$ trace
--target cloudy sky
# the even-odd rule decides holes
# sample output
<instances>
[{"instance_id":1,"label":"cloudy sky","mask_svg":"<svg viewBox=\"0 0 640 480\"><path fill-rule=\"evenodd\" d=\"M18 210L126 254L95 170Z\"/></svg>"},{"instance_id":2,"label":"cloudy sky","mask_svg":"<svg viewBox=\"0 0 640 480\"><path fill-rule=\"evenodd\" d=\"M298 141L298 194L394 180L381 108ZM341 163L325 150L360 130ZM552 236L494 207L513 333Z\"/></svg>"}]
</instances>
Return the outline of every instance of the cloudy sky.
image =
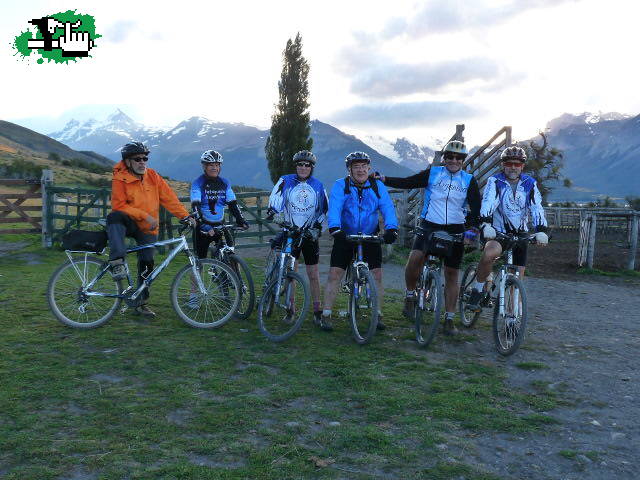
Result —
<instances>
[{"instance_id":1,"label":"cloudy sky","mask_svg":"<svg viewBox=\"0 0 640 480\"><path fill-rule=\"evenodd\" d=\"M118 106L139 122L168 127L196 114L218 121L234 121L268 128L276 100L284 44L299 31L303 37L304 53L310 64L311 115L356 135L406 136L417 143L428 143L428 139L450 137L457 123L465 123L467 143L480 144L503 125L513 125L515 139L530 138L551 119L565 112L606 111L640 114L639 69L635 51L640 3L629 0L520 0L332 1L171 1L56 1L4 2L0 6L0 71L2 75L0 118L48 128L73 116L101 118ZM27 28L30 19L74 8L95 17L97 32L103 35L89 58L70 65L44 64L19 60L11 46L14 37Z\"/></svg>"}]
</instances>

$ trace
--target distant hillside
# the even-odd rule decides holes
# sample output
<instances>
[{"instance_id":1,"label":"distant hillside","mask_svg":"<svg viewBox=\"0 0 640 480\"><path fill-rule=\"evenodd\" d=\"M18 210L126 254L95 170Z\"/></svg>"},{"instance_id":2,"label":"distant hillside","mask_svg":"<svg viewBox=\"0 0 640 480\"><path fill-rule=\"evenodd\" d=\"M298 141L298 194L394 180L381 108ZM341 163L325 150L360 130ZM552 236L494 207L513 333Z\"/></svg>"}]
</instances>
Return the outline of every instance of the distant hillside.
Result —
<instances>
[{"instance_id":1,"label":"distant hillside","mask_svg":"<svg viewBox=\"0 0 640 480\"><path fill-rule=\"evenodd\" d=\"M106 167L112 167L113 161L101 155L94 152L86 152L77 151L49 137L12 123L0 120L0 144L18 151L22 150L46 155L55 154L64 160L71 160L75 159L86 162Z\"/></svg>"}]
</instances>

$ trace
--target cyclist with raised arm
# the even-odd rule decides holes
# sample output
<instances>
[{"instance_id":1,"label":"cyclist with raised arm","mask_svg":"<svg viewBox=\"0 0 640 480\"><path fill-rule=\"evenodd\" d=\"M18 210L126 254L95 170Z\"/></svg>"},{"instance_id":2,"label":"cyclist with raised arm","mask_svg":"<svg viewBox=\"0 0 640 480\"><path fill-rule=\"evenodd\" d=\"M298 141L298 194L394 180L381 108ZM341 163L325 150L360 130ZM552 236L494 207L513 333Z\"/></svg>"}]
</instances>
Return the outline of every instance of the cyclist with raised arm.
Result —
<instances>
[{"instance_id":1,"label":"cyclist with raised arm","mask_svg":"<svg viewBox=\"0 0 640 480\"><path fill-rule=\"evenodd\" d=\"M476 313L481 310L480 303L483 297L483 289L495 261L506 247L500 239L496 240L496 231L511 234L528 232L527 222L530 217L536 232L535 238L536 243L544 246L548 243L547 224L542 203L542 198L534 178L522 173L527 159L524 149L517 146L510 146L501 153L502 172L494 175L488 179L483 195L480 214L482 223L480 228L482 237L487 241L476 272L476 279L466 309ZM519 242L513 248L513 263L519 267L520 279L524 276L527 254L527 243Z\"/></svg>"},{"instance_id":2,"label":"cyclist with raised arm","mask_svg":"<svg viewBox=\"0 0 640 480\"><path fill-rule=\"evenodd\" d=\"M224 222L225 207L229 207L239 229L246 230L250 227L239 210L235 195L228 180L220 176L223 160L222 154L214 150L207 150L201 156L201 163L204 173L192 182L190 196L192 208L197 211L200 222L200 228L194 230L194 245L198 258L206 258L208 249L211 243L220 239L219 234L213 227Z\"/></svg>"},{"instance_id":3,"label":"cyclist with raised arm","mask_svg":"<svg viewBox=\"0 0 640 480\"><path fill-rule=\"evenodd\" d=\"M330 262L330 270L325 291L324 304L320 325L322 330L332 331L331 315L338 285L354 255L354 246L346 240L347 235L360 234L369 235L377 233L379 229L379 214L382 214L384 221L383 241L389 245L397 239L398 225L393 203L384 184L370 176L370 157L364 152L353 152L346 156L345 163L349 174L345 178L336 180L330 194L328 222L329 230L334 239ZM381 311L384 294L382 282L382 246L377 243L364 243L363 248L363 257L373 275L377 286L379 307ZM382 321L382 315L379 311L378 329L382 330L386 327Z\"/></svg>"},{"instance_id":4,"label":"cyclist with raised arm","mask_svg":"<svg viewBox=\"0 0 640 480\"><path fill-rule=\"evenodd\" d=\"M159 209L161 205L182 220L188 219L191 224L196 224L179 200L174 191L158 173L146 166L150 150L140 141L125 144L121 149L122 160L113 167L111 204L113 210L107 217L107 229L110 251L109 260L111 272L114 280L121 280L127 277L128 269L124 259L126 253L125 236L134 238L138 245L155 242L158 234ZM138 286L154 269L153 248L138 251ZM141 305L135 306L135 313L148 317L155 317L155 313L149 309L147 302L149 295L148 291L143 294Z\"/></svg>"},{"instance_id":5,"label":"cyclist with raised arm","mask_svg":"<svg viewBox=\"0 0 640 480\"><path fill-rule=\"evenodd\" d=\"M308 233L302 240L300 246L293 249L292 253L297 261L302 253L310 286L314 313L314 323L320 326L321 316L320 285L318 265L319 261L319 239L328 208L328 202L326 192L322 183L312 175L317 161L316 157L311 151L303 150L296 153L293 157L296 173L282 176L274 186L269 199L269 207L267 213L267 219L272 220L275 214L281 213L285 221L300 228L306 228ZM272 248L282 244L283 233L279 233L272 242Z\"/></svg>"},{"instance_id":6,"label":"cyclist with raised arm","mask_svg":"<svg viewBox=\"0 0 640 480\"><path fill-rule=\"evenodd\" d=\"M380 176L385 185L395 188L407 189L424 188L424 204L420 217L420 231L416 234L410 254L407 261L405 272L406 292L403 313L408 318L412 317L417 298L415 290L426 257L430 233L436 231L445 231L450 234L465 233L465 224L473 228L477 227L481 201L480 191L476 180L472 175L462 170L462 165L469 152L463 142L455 140L448 143L443 150L444 166L432 166L410 177L400 178ZM458 332L453 322L455 314L459 287L459 272L464 250L463 244L454 244L451 255L444 259L445 295L445 311L444 334L453 335ZM475 234L471 231L467 235L472 236Z\"/></svg>"}]
</instances>

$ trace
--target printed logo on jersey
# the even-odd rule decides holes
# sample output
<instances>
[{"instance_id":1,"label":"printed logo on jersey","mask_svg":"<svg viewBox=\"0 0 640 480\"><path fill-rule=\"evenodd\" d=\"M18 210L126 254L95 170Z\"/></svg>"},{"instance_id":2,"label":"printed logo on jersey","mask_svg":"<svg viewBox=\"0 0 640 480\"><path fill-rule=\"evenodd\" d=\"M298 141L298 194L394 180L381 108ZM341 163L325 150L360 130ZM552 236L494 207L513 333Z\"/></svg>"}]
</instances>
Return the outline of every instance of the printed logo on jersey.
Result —
<instances>
[{"instance_id":1,"label":"printed logo on jersey","mask_svg":"<svg viewBox=\"0 0 640 480\"><path fill-rule=\"evenodd\" d=\"M311 213L315 208L315 193L311 187L305 183L298 185L292 189L289 199L290 201L289 205L293 213L298 214L302 214Z\"/></svg>"}]
</instances>

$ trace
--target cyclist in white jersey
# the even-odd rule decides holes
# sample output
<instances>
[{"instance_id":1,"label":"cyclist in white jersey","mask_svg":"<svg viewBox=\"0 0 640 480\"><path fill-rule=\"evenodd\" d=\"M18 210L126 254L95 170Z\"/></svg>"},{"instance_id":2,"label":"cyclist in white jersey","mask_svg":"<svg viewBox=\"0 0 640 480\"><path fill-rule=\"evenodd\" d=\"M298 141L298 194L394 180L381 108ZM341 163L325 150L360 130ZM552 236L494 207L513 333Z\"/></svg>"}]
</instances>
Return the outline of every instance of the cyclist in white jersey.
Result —
<instances>
[{"instance_id":1,"label":"cyclist in white jersey","mask_svg":"<svg viewBox=\"0 0 640 480\"><path fill-rule=\"evenodd\" d=\"M482 223L481 233L486 242L476 273L476 281L466 307L468 311L476 312L480 311L484 285L492 269L494 263L506 246L501 240L495 240L497 231L504 233L522 233L528 231L527 223L530 218L536 233L535 237L536 243L543 246L548 243L547 224L542 203L542 198L534 178L522 173L527 159L524 149L517 146L512 146L505 149L501 155L502 172L490 177L484 190L480 214ZM513 248L513 263L519 267L520 278L524 276L527 254L527 244L518 242Z\"/></svg>"},{"instance_id":2,"label":"cyclist in white jersey","mask_svg":"<svg viewBox=\"0 0 640 480\"><path fill-rule=\"evenodd\" d=\"M267 219L271 221L276 213L281 213L285 221L301 228L308 228L307 232L308 236L303 238L300 248L295 248L292 253L296 259L303 255L312 296L314 313L314 322L320 326L322 309L320 299L320 286L318 265L319 259L319 239L328 208L327 195L322 183L312 175L316 162L316 157L311 151L303 150L298 152L292 157L296 167L296 173L282 176L274 187L270 196ZM272 246L280 245L282 239L282 233L272 240Z\"/></svg>"},{"instance_id":3,"label":"cyclist in white jersey","mask_svg":"<svg viewBox=\"0 0 640 480\"><path fill-rule=\"evenodd\" d=\"M465 233L465 224L474 229L479 223L479 214L481 199L477 182L472 175L462 170L462 164L468 153L466 146L462 142L455 140L448 143L443 150L444 166L431 166L422 172L406 178L380 177L384 184L391 187L405 189L424 188L424 204L420 221L421 232L416 235L405 269L406 294L403 314L408 317L412 317L416 300L415 290L426 257L431 232L441 230L454 234L464 233L469 237L476 236L476 230L469 230ZM453 335L458 332L453 322L459 289L459 277L464 248L462 244L455 244L452 250L452 254L444 259L445 295L445 312L444 334Z\"/></svg>"}]
</instances>

